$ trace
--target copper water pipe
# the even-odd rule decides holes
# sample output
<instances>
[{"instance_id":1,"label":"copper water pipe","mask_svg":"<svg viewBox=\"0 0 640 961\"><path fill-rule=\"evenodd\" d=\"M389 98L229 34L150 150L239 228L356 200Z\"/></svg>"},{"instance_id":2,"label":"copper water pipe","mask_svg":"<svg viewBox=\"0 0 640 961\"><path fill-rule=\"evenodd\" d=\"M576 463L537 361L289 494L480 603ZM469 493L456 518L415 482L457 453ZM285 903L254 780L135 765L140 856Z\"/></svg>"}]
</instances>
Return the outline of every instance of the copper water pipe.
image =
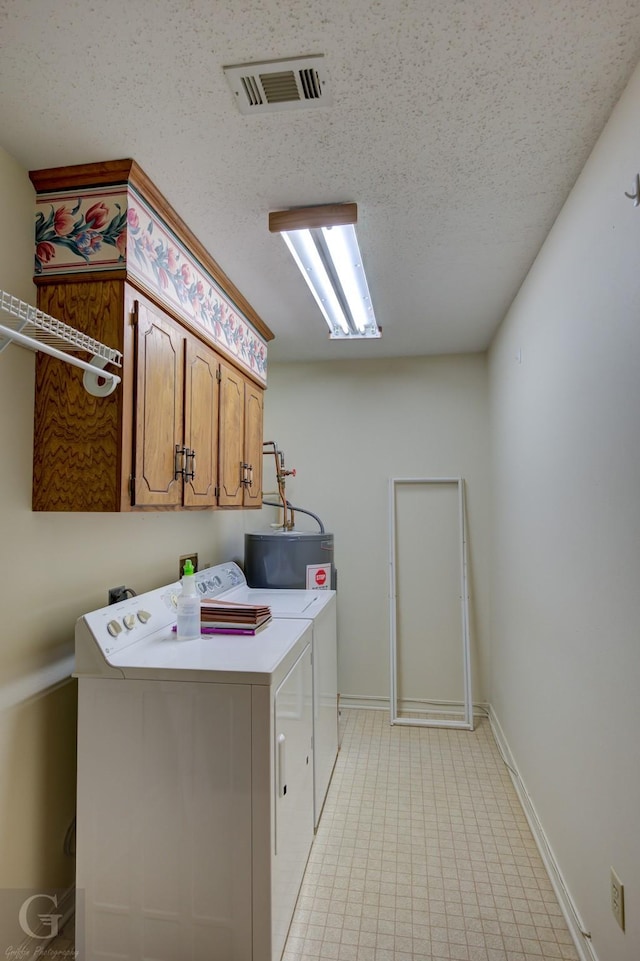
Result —
<instances>
[{"instance_id":1,"label":"copper water pipe","mask_svg":"<svg viewBox=\"0 0 640 961\"><path fill-rule=\"evenodd\" d=\"M274 456L275 462L276 479L278 488L278 495L282 504L283 516L282 528L286 530L291 530L294 526L294 515L292 508L290 522L287 518L287 513L290 507L285 494L285 477L289 475L295 476L296 470L285 470L284 461L284 455L278 448L276 442L272 441L265 441L263 444L263 454L270 452L264 448L272 448L272 452Z\"/></svg>"}]
</instances>

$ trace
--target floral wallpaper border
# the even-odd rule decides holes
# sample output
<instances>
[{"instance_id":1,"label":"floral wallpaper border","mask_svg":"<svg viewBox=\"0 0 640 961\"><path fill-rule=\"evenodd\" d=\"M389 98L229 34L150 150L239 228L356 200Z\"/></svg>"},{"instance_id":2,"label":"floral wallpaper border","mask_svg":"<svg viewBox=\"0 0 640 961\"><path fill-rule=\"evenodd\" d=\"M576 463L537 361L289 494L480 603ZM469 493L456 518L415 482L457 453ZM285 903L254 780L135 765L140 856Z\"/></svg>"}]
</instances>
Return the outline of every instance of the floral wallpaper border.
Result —
<instances>
[{"instance_id":1,"label":"floral wallpaper border","mask_svg":"<svg viewBox=\"0 0 640 961\"><path fill-rule=\"evenodd\" d=\"M37 195L35 229L35 275L126 269L153 290L160 299L206 333L215 346L221 347L261 380L266 381L267 346L205 269L192 256L159 216L131 186L124 184L108 187L48 193Z\"/></svg>"},{"instance_id":2,"label":"floral wallpaper border","mask_svg":"<svg viewBox=\"0 0 640 961\"><path fill-rule=\"evenodd\" d=\"M127 233L126 228L128 194L126 184L117 186L83 190L70 195L65 191L38 195L36 199L35 242L35 275L63 272L67 273L92 269L116 269L125 267Z\"/></svg>"}]
</instances>

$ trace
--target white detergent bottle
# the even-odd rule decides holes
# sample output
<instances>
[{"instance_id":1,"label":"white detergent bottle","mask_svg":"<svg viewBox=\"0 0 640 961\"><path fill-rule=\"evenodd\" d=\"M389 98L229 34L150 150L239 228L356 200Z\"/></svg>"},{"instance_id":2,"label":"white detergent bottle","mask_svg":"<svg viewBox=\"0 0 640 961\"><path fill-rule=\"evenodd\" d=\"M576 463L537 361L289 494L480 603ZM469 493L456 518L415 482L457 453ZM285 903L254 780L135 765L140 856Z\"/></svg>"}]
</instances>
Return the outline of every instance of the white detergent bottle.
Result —
<instances>
[{"instance_id":1,"label":"white detergent bottle","mask_svg":"<svg viewBox=\"0 0 640 961\"><path fill-rule=\"evenodd\" d=\"M183 569L183 576L181 580L182 590L177 599L177 640L190 640L199 638L201 634L201 621L200 598L197 592L194 569L191 560L187 559Z\"/></svg>"}]
</instances>

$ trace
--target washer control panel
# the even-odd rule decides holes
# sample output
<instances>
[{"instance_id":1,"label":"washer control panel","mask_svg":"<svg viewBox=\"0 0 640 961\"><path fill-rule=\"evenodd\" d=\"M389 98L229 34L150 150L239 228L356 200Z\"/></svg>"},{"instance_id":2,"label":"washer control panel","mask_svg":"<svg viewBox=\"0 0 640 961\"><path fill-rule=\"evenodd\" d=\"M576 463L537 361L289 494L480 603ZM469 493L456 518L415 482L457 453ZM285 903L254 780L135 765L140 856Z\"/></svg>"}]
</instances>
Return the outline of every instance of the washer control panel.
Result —
<instances>
[{"instance_id":1,"label":"washer control panel","mask_svg":"<svg viewBox=\"0 0 640 961\"><path fill-rule=\"evenodd\" d=\"M170 632L177 620L177 600L182 588L179 581L167 586L139 595L128 597L117 603L92 612L80 619L100 649L105 660L109 663L120 652L132 645L139 643L157 632ZM232 561L196 572L196 586L201 596L214 597L247 582L239 566ZM85 632L80 632L80 637L86 637Z\"/></svg>"},{"instance_id":2,"label":"washer control panel","mask_svg":"<svg viewBox=\"0 0 640 961\"><path fill-rule=\"evenodd\" d=\"M197 589L202 596L215 597L222 593L240 585L246 584L246 579L240 567L232 561L227 563L204 569L195 575Z\"/></svg>"},{"instance_id":3,"label":"washer control panel","mask_svg":"<svg viewBox=\"0 0 640 961\"><path fill-rule=\"evenodd\" d=\"M112 656L132 644L137 643L158 631L170 629L176 622L177 598L180 592L180 583L137 596L130 597L120 602L87 614L82 618L107 660Z\"/></svg>"}]
</instances>

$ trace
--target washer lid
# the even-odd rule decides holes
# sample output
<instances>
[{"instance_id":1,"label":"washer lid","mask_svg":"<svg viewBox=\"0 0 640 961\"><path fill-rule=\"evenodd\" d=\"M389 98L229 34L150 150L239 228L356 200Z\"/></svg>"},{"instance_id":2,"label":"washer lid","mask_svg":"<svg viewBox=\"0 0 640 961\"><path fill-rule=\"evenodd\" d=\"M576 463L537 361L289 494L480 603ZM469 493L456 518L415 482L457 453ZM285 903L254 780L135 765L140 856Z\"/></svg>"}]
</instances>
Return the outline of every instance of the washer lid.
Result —
<instances>
[{"instance_id":1,"label":"washer lid","mask_svg":"<svg viewBox=\"0 0 640 961\"><path fill-rule=\"evenodd\" d=\"M264 603L271 607L273 617L286 616L294 616L313 617L323 605L321 601L320 592L301 590L284 590L250 589L248 595L253 603Z\"/></svg>"}]
</instances>

